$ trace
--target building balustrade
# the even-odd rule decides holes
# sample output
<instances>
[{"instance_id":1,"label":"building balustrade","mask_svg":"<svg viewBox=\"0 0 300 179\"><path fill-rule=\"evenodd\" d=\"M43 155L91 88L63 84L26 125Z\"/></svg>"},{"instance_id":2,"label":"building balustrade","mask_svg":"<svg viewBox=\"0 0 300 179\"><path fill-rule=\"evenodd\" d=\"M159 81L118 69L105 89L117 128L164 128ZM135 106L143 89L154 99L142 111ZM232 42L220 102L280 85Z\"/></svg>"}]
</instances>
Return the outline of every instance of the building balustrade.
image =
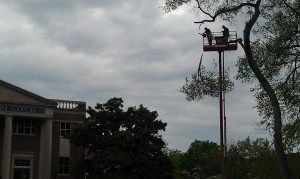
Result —
<instances>
[{"instance_id":1,"label":"building balustrade","mask_svg":"<svg viewBox=\"0 0 300 179\"><path fill-rule=\"evenodd\" d=\"M84 102L78 101L62 100L53 99L52 101L56 102L57 104L56 108L58 109L71 110L77 110L75 111L81 110L85 110L86 103Z\"/></svg>"}]
</instances>

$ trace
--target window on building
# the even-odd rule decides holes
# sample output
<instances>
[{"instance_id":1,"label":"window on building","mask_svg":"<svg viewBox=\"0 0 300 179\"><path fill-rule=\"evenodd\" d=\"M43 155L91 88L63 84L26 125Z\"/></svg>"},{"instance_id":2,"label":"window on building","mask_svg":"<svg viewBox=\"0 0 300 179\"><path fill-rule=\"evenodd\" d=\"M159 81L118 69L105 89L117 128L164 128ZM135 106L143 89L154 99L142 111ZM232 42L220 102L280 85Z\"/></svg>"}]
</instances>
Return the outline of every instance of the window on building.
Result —
<instances>
[{"instance_id":1,"label":"window on building","mask_svg":"<svg viewBox=\"0 0 300 179\"><path fill-rule=\"evenodd\" d=\"M13 134L18 134L35 135L36 133L36 125L35 121L23 119L16 119L14 120L13 121Z\"/></svg>"},{"instance_id":2,"label":"window on building","mask_svg":"<svg viewBox=\"0 0 300 179\"><path fill-rule=\"evenodd\" d=\"M31 168L31 160L27 159L23 160L24 159L15 159L13 165L14 163L13 168L13 178L16 179L20 179L22 178L27 179L31 178L30 174Z\"/></svg>"},{"instance_id":3,"label":"window on building","mask_svg":"<svg viewBox=\"0 0 300 179\"><path fill-rule=\"evenodd\" d=\"M61 123L60 128L60 135L63 136L70 134L71 130L70 123Z\"/></svg>"},{"instance_id":4,"label":"window on building","mask_svg":"<svg viewBox=\"0 0 300 179\"><path fill-rule=\"evenodd\" d=\"M61 175L68 175L69 173L69 157L60 157L59 160L59 170L58 174Z\"/></svg>"}]
</instances>

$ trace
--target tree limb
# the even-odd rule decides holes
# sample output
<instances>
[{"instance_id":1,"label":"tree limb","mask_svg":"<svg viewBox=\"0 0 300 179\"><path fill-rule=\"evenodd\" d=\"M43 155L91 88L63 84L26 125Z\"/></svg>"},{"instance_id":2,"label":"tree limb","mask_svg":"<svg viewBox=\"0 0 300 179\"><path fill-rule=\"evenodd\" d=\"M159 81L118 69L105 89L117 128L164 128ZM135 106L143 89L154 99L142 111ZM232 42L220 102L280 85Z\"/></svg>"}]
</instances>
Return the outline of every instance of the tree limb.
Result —
<instances>
[{"instance_id":1,"label":"tree limb","mask_svg":"<svg viewBox=\"0 0 300 179\"><path fill-rule=\"evenodd\" d=\"M292 71L291 74L290 72L286 79L284 83L288 83L288 82L291 77L292 76L299 71L297 70L300 69L300 66L296 66Z\"/></svg>"},{"instance_id":2,"label":"tree limb","mask_svg":"<svg viewBox=\"0 0 300 179\"><path fill-rule=\"evenodd\" d=\"M209 20L207 19L200 21L193 22L195 23L202 24L206 22L214 22L217 17L225 13L232 12L236 11L244 7L250 6L251 7L255 7L255 4L251 3L241 3L241 4L237 6L233 6L228 8L223 8L219 10L213 15L212 15L209 13L203 10L203 8L201 8L199 0L196 0L198 4L198 8L199 8L201 12L207 15L212 19Z\"/></svg>"},{"instance_id":3,"label":"tree limb","mask_svg":"<svg viewBox=\"0 0 300 179\"><path fill-rule=\"evenodd\" d=\"M281 1L289 8L294 12L292 13L294 13L298 16L300 16L300 12L298 11L284 0Z\"/></svg>"}]
</instances>

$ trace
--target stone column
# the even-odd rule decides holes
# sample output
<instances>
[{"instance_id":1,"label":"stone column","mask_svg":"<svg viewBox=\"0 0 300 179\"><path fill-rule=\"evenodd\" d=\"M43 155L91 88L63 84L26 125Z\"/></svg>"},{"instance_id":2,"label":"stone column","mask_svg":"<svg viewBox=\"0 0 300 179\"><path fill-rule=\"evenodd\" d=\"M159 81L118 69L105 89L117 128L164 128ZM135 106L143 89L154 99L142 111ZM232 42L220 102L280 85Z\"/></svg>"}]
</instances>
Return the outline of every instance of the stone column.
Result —
<instances>
[{"instance_id":1,"label":"stone column","mask_svg":"<svg viewBox=\"0 0 300 179\"><path fill-rule=\"evenodd\" d=\"M47 120L42 122L41 125L40 147L39 168L39 171L38 178L49 179L51 178L51 165L52 159L51 161L52 147L52 121L51 119L47 119Z\"/></svg>"},{"instance_id":2,"label":"stone column","mask_svg":"<svg viewBox=\"0 0 300 179\"><path fill-rule=\"evenodd\" d=\"M11 160L11 152L12 134L12 117L10 116L6 116L5 119L5 123L3 141L3 145L2 162L2 177L3 179L8 178L6 179L10 178Z\"/></svg>"}]
</instances>

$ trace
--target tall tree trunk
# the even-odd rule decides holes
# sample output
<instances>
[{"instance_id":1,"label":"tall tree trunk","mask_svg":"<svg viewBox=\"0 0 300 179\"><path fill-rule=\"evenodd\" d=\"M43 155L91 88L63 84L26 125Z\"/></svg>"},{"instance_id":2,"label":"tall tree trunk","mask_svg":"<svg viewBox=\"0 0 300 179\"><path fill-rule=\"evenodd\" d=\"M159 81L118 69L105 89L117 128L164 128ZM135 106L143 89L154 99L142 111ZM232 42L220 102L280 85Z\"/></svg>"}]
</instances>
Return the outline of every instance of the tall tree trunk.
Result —
<instances>
[{"instance_id":1,"label":"tall tree trunk","mask_svg":"<svg viewBox=\"0 0 300 179\"><path fill-rule=\"evenodd\" d=\"M243 47L248 60L248 63L251 69L259 81L261 85L266 92L270 100L273 109L274 127L273 125L274 135L274 141L275 149L279 163L280 171L283 179L290 179L290 177L287 165L286 158L284 153L284 149L282 139L282 123L281 112L278 100L276 95L268 80L267 80L258 67L253 57L250 44L250 34L252 27L257 20L260 14L260 9L259 9L261 1L262 0L258 0L255 5L254 7L255 11L254 14L250 20L246 23L244 31L244 45Z\"/></svg>"}]
</instances>

